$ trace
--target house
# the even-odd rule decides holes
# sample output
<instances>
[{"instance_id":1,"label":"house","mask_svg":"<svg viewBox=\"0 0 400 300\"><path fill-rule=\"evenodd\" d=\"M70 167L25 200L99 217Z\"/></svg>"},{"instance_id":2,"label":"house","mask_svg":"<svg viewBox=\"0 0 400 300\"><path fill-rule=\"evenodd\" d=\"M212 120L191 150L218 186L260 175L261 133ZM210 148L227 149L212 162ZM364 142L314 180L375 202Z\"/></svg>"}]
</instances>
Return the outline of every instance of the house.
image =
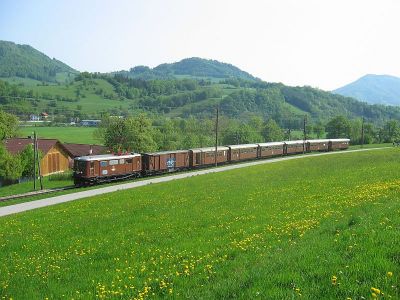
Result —
<instances>
[{"instance_id":1,"label":"house","mask_svg":"<svg viewBox=\"0 0 400 300\"><path fill-rule=\"evenodd\" d=\"M108 152L108 148L104 146L98 145L81 144L67 143L63 143L64 148L66 149L69 155L70 159L69 163L71 169L73 166L73 159L76 157L91 155L95 155L104 154Z\"/></svg>"},{"instance_id":2,"label":"house","mask_svg":"<svg viewBox=\"0 0 400 300\"><path fill-rule=\"evenodd\" d=\"M80 123L81 126L95 127L99 125L101 122L101 120L82 120Z\"/></svg>"},{"instance_id":3,"label":"house","mask_svg":"<svg viewBox=\"0 0 400 300\"><path fill-rule=\"evenodd\" d=\"M44 112L43 111L40 115L42 119L47 119L49 117L48 113Z\"/></svg>"},{"instance_id":4,"label":"house","mask_svg":"<svg viewBox=\"0 0 400 300\"><path fill-rule=\"evenodd\" d=\"M63 172L69 169L70 155L68 151L58 140L54 139L37 139L38 148L41 152L43 156L40 163L41 171L42 176L52 175L51 174ZM33 140L29 138L10 138L5 141L5 146L8 151L12 154L17 154L26 148L29 144L33 145Z\"/></svg>"},{"instance_id":5,"label":"house","mask_svg":"<svg viewBox=\"0 0 400 300\"><path fill-rule=\"evenodd\" d=\"M32 114L30 116L30 121L40 121L41 120L40 116Z\"/></svg>"}]
</instances>

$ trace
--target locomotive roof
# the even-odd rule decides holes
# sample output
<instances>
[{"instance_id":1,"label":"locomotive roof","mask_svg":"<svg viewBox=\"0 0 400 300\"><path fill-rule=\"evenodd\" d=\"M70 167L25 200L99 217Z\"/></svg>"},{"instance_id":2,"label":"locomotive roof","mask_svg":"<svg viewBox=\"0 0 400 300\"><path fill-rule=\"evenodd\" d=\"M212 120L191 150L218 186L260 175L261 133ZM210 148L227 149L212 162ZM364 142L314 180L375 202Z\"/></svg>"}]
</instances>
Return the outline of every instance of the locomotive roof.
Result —
<instances>
[{"instance_id":1,"label":"locomotive roof","mask_svg":"<svg viewBox=\"0 0 400 300\"><path fill-rule=\"evenodd\" d=\"M110 154L98 155L94 155L77 157L76 156L75 160L86 161L108 160L117 159L124 159L136 157L141 156L140 154L136 153L130 153L132 154L116 155Z\"/></svg>"},{"instance_id":2,"label":"locomotive roof","mask_svg":"<svg viewBox=\"0 0 400 300\"><path fill-rule=\"evenodd\" d=\"M239 145L228 145L227 147L231 148L232 149L241 149L250 148L254 148L258 147L258 144L243 144Z\"/></svg>"},{"instance_id":3,"label":"locomotive roof","mask_svg":"<svg viewBox=\"0 0 400 300\"><path fill-rule=\"evenodd\" d=\"M191 151L196 152L208 152L215 151L215 147L207 147L203 148L198 148L190 149ZM218 146L217 149L217 151L228 151L229 149L228 147L222 146Z\"/></svg>"},{"instance_id":4,"label":"locomotive roof","mask_svg":"<svg viewBox=\"0 0 400 300\"><path fill-rule=\"evenodd\" d=\"M142 153L145 155L161 155L165 154L182 153L186 153L190 150L173 150L169 151L164 151L148 153Z\"/></svg>"},{"instance_id":5,"label":"locomotive roof","mask_svg":"<svg viewBox=\"0 0 400 300\"><path fill-rule=\"evenodd\" d=\"M259 143L257 144L261 147L276 146L283 146L284 142L268 142L266 143Z\"/></svg>"}]
</instances>

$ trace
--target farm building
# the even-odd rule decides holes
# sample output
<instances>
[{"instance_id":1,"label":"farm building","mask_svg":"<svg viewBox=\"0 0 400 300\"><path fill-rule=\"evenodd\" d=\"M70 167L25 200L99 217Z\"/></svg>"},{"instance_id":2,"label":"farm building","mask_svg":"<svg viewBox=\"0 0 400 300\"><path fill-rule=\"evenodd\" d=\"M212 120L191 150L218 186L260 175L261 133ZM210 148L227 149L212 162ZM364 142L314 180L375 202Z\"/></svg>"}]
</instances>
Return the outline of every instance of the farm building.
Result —
<instances>
[{"instance_id":1,"label":"farm building","mask_svg":"<svg viewBox=\"0 0 400 300\"><path fill-rule=\"evenodd\" d=\"M64 148L66 149L69 155L69 165L71 169L73 166L73 159L76 157L92 155L95 155L104 154L108 152L108 148L104 146L98 145L81 144L67 143L63 143Z\"/></svg>"},{"instance_id":2,"label":"farm building","mask_svg":"<svg viewBox=\"0 0 400 300\"><path fill-rule=\"evenodd\" d=\"M66 148L56 139L38 139L38 148L41 152L43 156L40 163L42 175L45 176L56 173L63 172L69 169L69 165L70 155ZM29 138L12 138L5 141L5 146L8 152L12 154L16 154L20 152L26 148L29 144L33 145L33 140Z\"/></svg>"}]
</instances>

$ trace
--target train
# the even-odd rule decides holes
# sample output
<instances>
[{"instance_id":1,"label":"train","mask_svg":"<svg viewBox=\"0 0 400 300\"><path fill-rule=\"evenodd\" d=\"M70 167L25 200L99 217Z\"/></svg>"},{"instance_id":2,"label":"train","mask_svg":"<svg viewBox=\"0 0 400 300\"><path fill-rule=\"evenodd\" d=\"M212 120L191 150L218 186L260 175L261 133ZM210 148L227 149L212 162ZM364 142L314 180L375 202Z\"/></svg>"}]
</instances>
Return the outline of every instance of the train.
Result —
<instances>
[{"instance_id":1,"label":"train","mask_svg":"<svg viewBox=\"0 0 400 300\"><path fill-rule=\"evenodd\" d=\"M166 151L146 153L134 153L112 154L81 156L74 159L73 176L75 186L83 186L96 184L131 178L143 177L161 174L214 166L216 161L218 165L261 159L265 159L280 156L292 155L313 152L331 151L348 149L350 141L350 139L315 139L313 140L302 140L275 142L222 146L214 147L196 148L185 150Z\"/></svg>"}]
</instances>

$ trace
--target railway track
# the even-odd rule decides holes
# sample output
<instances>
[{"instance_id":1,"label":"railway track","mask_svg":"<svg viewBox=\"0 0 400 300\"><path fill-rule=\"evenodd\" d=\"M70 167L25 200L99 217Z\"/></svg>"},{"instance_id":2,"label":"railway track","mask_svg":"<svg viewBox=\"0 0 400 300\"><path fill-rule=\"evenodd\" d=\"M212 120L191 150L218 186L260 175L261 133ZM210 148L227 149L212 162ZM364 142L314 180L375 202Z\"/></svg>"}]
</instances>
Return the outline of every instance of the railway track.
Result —
<instances>
[{"instance_id":1,"label":"railway track","mask_svg":"<svg viewBox=\"0 0 400 300\"><path fill-rule=\"evenodd\" d=\"M61 191L73 189L78 189L80 188L73 185L69 186L42 190L29 192L27 193L0 197L0 202L4 202L16 199L24 198L39 195L45 194L49 194ZM390 148L391 147L385 147L381 148L372 148L368 149L350 150L346 150L340 153L352 152L362 151L373 150L377 150L381 149ZM308 156L318 156L326 154L333 154L338 153L340 152L330 152L328 153L324 153L305 155ZM210 167L205 169L205 170L209 169L213 169L213 167ZM230 166L240 165L240 162L239 164L234 164ZM120 177L119 179L115 181L122 181ZM243 162L244 166L245 165L247 164ZM275 160L273 159L269 159L273 161ZM155 176L150 176L153 177L157 177Z\"/></svg>"},{"instance_id":2,"label":"railway track","mask_svg":"<svg viewBox=\"0 0 400 300\"><path fill-rule=\"evenodd\" d=\"M34 191L22 194L12 195L8 196L0 197L0 202L4 202L16 199L24 198L38 195L54 193L55 192L67 190L76 188L76 187L72 185L70 186L63 187L57 188L47 189L36 191Z\"/></svg>"}]
</instances>

